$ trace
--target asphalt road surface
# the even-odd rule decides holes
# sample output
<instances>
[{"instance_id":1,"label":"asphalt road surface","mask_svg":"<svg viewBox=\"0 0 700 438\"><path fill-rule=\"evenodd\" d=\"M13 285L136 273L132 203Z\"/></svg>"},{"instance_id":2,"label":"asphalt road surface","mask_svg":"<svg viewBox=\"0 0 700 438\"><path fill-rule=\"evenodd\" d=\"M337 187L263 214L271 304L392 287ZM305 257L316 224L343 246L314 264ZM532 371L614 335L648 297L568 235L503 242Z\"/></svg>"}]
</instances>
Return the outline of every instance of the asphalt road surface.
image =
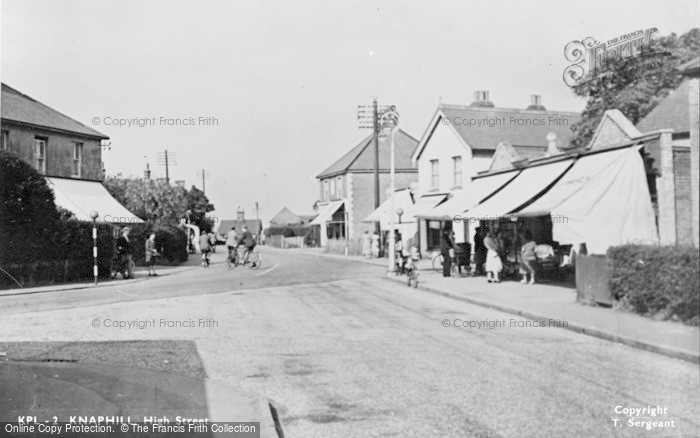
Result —
<instances>
[{"instance_id":1,"label":"asphalt road surface","mask_svg":"<svg viewBox=\"0 0 700 438\"><path fill-rule=\"evenodd\" d=\"M194 340L208 377L274 400L280 409L287 437L426 437L699 436L698 411L699 366L554 327L527 327L528 320L388 282L379 267L264 249L265 265L261 270L227 269L220 251L209 269L195 267L160 277L90 289L0 297L0 341ZM660 416L642 412L630 423L626 408L661 407ZM454 327L466 321L483 321L482 328ZM646 429L648 421L666 421L669 427Z\"/></svg>"}]
</instances>

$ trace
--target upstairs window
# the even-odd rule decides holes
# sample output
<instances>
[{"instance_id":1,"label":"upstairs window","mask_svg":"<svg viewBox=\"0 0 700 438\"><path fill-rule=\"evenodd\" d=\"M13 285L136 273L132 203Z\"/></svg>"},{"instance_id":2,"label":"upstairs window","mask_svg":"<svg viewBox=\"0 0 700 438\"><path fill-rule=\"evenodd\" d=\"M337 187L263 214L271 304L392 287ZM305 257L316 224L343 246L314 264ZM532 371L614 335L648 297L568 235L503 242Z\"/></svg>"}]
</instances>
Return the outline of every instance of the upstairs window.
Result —
<instances>
[{"instance_id":1,"label":"upstairs window","mask_svg":"<svg viewBox=\"0 0 700 438\"><path fill-rule=\"evenodd\" d=\"M324 181L323 196L323 200L325 201L329 201L330 196L329 181L327 180Z\"/></svg>"},{"instance_id":2,"label":"upstairs window","mask_svg":"<svg viewBox=\"0 0 700 438\"><path fill-rule=\"evenodd\" d=\"M435 159L437 160L430 160L431 172L431 189L435 190L440 188L439 187L439 160Z\"/></svg>"},{"instance_id":3,"label":"upstairs window","mask_svg":"<svg viewBox=\"0 0 700 438\"><path fill-rule=\"evenodd\" d=\"M43 174L47 173L46 172L46 148L48 139L41 137L35 137L35 143L34 156L35 166L36 170Z\"/></svg>"},{"instance_id":4,"label":"upstairs window","mask_svg":"<svg viewBox=\"0 0 700 438\"><path fill-rule=\"evenodd\" d=\"M72 176L77 177L81 177L81 173L83 152L83 143L77 143L77 142L73 144L74 148L73 149Z\"/></svg>"},{"instance_id":5,"label":"upstairs window","mask_svg":"<svg viewBox=\"0 0 700 438\"><path fill-rule=\"evenodd\" d=\"M454 156L453 159L453 187L462 187L462 160L461 156Z\"/></svg>"},{"instance_id":6,"label":"upstairs window","mask_svg":"<svg viewBox=\"0 0 700 438\"><path fill-rule=\"evenodd\" d=\"M0 150L8 150L9 148L9 131L4 130L3 129L2 134L0 141Z\"/></svg>"},{"instance_id":7,"label":"upstairs window","mask_svg":"<svg viewBox=\"0 0 700 438\"><path fill-rule=\"evenodd\" d=\"M343 182L343 178L338 176L336 184L337 193L337 197L340 199L344 197Z\"/></svg>"}]
</instances>

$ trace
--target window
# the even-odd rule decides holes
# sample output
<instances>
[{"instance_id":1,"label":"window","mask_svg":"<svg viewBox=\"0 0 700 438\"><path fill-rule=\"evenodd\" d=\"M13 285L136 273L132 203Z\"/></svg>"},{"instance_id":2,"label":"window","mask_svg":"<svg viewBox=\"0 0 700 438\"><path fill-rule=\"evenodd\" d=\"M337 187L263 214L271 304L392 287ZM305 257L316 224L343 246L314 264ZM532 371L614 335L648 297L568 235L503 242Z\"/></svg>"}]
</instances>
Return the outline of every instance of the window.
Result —
<instances>
[{"instance_id":1,"label":"window","mask_svg":"<svg viewBox=\"0 0 700 438\"><path fill-rule=\"evenodd\" d=\"M340 199L344 197L343 186L343 181L342 177L338 177L337 180L336 186L337 192L337 197Z\"/></svg>"},{"instance_id":2,"label":"window","mask_svg":"<svg viewBox=\"0 0 700 438\"><path fill-rule=\"evenodd\" d=\"M3 130L2 133L1 139L0 150L8 150L9 148L9 131Z\"/></svg>"},{"instance_id":3,"label":"window","mask_svg":"<svg viewBox=\"0 0 700 438\"><path fill-rule=\"evenodd\" d=\"M327 180L324 181L324 185L323 200L328 202L330 194L329 189L329 181Z\"/></svg>"},{"instance_id":4,"label":"window","mask_svg":"<svg viewBox=\"0 0 700 438\"><path fill-rule=\"evenodd\" d=\"M454 156L453 159L453 187L462 187L462 163L461 156Z\"/></svg>"},{"instance_id":5,"label":"window","mask_svg":"<svg viewBox=\"0 0 700 438\"><path fill-rule=\"evenodd\" d=\"M83 143L78 143L74 143L73 158L72 176L77 177L81 177L82 158L83 152Z\"/></svg>"},{"instance_id":6,"label":"window","mask_svg":"<svg viewBox=\"0 0 700 438\"><path fill-rule=\"evenodd\" d=\"M35 137L35 150L34 150L35 168L41 173L46 173L46 152L47 138Z\"/></svg>"},{"instance_id":7,"label":"window","mask_svg":"<svg viewBox=\"0 0 700 438\"><path fill-rule=\"evenodd\" d=\"M336 194L336 188L335 181L336 180L332 179L330 181L330 187L329 192L330 190L330 196L333 198L335 198Z\"/></svg>"},{"instance_id":8,"label":"window","mask_svg":"<svg viewBox=\"0 0 700 438\"><path fill-rule=\"evenodd\" d=\"M431 170L431 189L436 190L434 189L439 189L439 160L430 160Z\"/></svg>"}]
</instances>

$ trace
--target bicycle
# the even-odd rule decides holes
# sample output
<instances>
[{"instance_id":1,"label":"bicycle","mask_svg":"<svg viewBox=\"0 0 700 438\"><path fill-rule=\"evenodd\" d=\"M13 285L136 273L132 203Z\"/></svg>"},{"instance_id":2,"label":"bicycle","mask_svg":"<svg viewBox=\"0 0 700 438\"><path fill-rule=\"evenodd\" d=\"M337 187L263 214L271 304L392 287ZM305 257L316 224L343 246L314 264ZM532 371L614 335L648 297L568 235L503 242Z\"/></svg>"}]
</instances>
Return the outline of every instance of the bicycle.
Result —
<instances>
[{"instance_id":1,"label":"bicycle","mask_svg":"<svg viewBox=\"0 0 700 438\"><path fill-rule=\"evenodd\" d=\"M245 265L249 265L249 269L259 269L263 262L262 255L257 250L253 250L248 253L247 260L245 260L244 255L245 247L239 247L235 262L233 262L233 266ZM228 267L231 267L230 263ZM230 260L230 256L228 259Z\"/></svg>"},{"instance_id":2,"label":"bicycle","mask_svg":"<svg viewBox=\"0 0 700 438\"><path fill-rule=\"evenodd\" d=\"M436 251L433 255L431 259L432 266L434 270L441 273L443 270L444 261L444 257L441 252ZM450 255L452 263L451 264L450 274L455 277L458 276L458 272L459 270L456 262L456 258L454 255L454 250L450 250Z\"/></svg>"}]
</instances>

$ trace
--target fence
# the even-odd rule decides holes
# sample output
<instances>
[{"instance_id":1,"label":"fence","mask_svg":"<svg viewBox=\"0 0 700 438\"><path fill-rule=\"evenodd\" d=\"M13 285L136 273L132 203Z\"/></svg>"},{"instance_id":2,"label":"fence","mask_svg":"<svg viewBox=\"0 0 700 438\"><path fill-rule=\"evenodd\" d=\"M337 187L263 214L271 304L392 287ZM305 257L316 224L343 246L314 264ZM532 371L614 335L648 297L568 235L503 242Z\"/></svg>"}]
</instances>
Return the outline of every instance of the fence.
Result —
<instances>
[{"instance_id":1,"label":"fence","mask_svg":"<svg viewBox=\"0 0 700 438\"><path fill-rule=\"evenodd\" d=\"M362 255L362 238L356 238L354 239L328 239L326 246L326 252L329 253L342 254L346 254L346 247L347 249L347 255Z\"/></svg>"},{"instance_id":2,"label":"fence","mask_svg":"<svg viewBox=\"0 0 700 438\"><path fill-rule=\"evenodd\" d=\"M266 245L268 245L279 248L304 248L304 236L284 237L281 235L272 235L266 238Z\"/></svg>"}]
</instances>

